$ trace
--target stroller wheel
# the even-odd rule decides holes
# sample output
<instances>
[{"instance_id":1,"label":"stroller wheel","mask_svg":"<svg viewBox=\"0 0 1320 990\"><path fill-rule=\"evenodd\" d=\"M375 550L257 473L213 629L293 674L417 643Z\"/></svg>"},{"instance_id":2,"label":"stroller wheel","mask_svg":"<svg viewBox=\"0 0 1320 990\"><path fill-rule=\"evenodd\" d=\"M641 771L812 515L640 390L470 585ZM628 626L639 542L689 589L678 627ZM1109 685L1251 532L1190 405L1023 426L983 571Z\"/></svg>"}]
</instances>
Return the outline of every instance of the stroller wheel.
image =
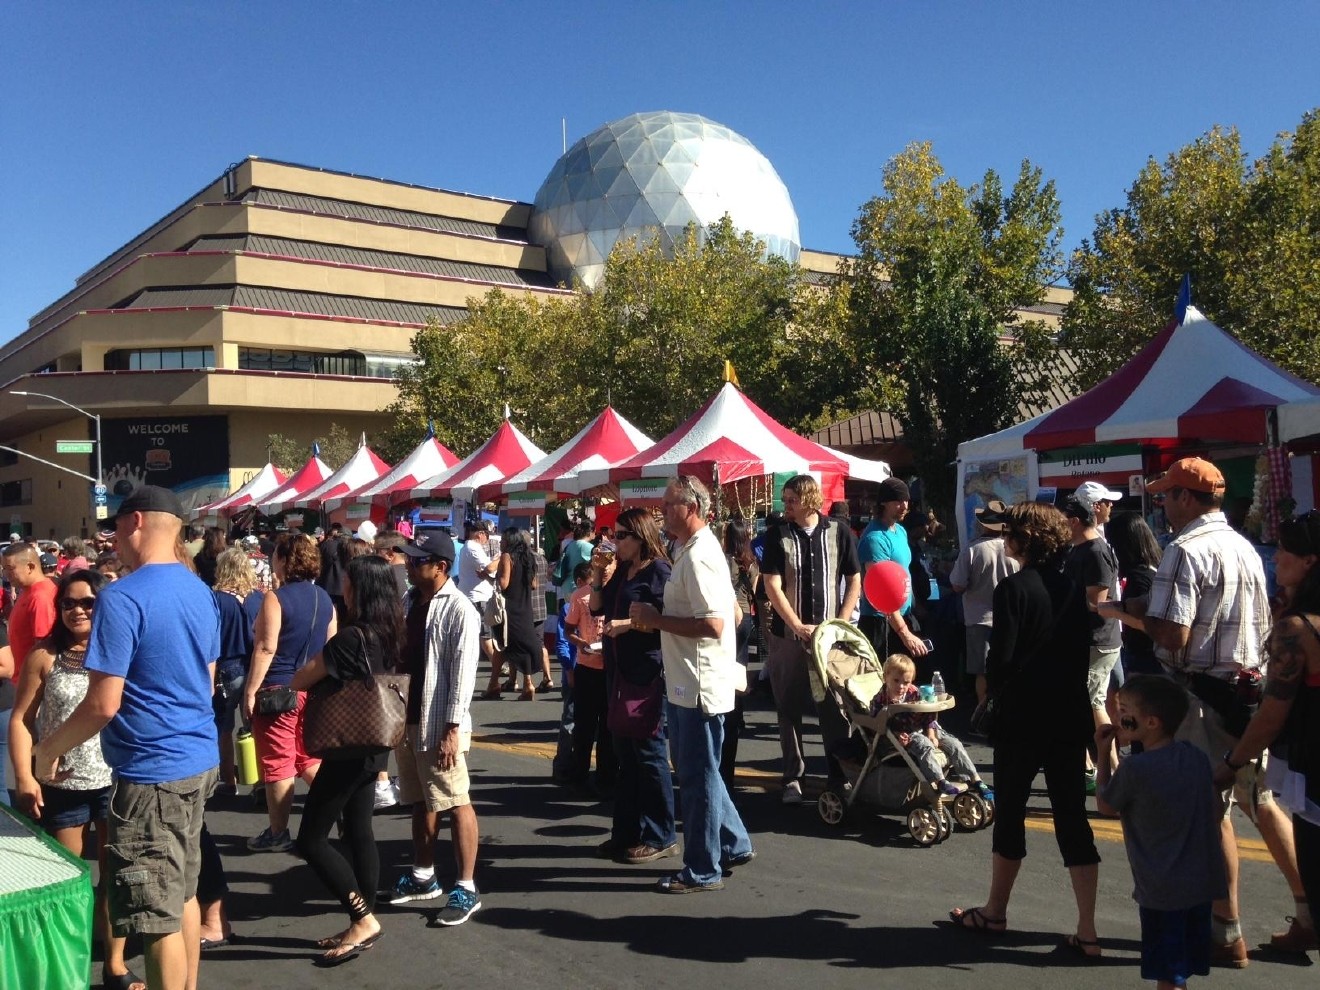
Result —
<instances>
[{"instance_id":1,"label":"stroller wheel","mask_svg":"<svg viewBox=\"0 0 1320 990\"><path fill-rule=\"evenodd\" d=\"M980 795L970 792L965 792L956 797L952 803L952 812L957 824L967 831L975 831L983 828L989 824L990 816L989 805Z\"/></svg>"},{"instance_id":2,"label":"stroller wheel","mask_svg":"<svg viewBox=\"0 0 1320 990\"><path fill-rule=\"evenodd\" d=\"M840 825L845 817L846 807L844 800L835 790L826 788L820 795L817 802L818 813L823 821L829 825Z\"/></svg>"},{"instance_id":3,"label":"stroller wheel","mask_svg":"<svg viewBox=\"0 0 1320 990\"><path fill-rule=\"evenodd\" d=\"M929 806L922 806L913 809L909 812L907 821L909 832L914 840L923 847L931 846L940 840L943 830L939 815Z\"/></svg>"},{"instance_id":4,"label":"stroller wheel","mask_svg":"<svg viewBox=\"0 0 1320 990\"><path fill-rule=\"evenodd\" d=\"M953 831L954 820L946 804L941 803L939 807L940 833L940 841L944 841L950 837Z\"/></svg>"}]
</instances>

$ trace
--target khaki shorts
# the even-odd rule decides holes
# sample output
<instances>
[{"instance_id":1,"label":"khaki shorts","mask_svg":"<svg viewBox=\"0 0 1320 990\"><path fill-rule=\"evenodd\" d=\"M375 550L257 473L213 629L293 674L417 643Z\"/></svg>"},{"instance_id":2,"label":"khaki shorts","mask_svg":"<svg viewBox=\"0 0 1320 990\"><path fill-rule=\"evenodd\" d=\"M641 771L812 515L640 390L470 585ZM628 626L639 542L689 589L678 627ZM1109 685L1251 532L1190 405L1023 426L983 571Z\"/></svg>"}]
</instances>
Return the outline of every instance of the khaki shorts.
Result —
<instances>
[{"instance_id":1,"label":"khaki shorts","mask_svg":"<svg viewBox=\"0 0 1320 990\"><path fill-rule=\"evenodd\" d=\"M1112 671L1120 656L1120 649L1102 649L1092 646L1089 653L1087 688L1092 710L1101 711L1105 709L1106 698Z\"/></svg>"},{"instance_id":2,"label":"khaki shorts","mask_svg":"<svg viewBox=\"0 0 1320 990\"><path fill-rule=\"evenodd\" d=\"M156 784L142 784L116 779L110 794L106 867L110 915L115 936L181 932L184 904L195 896L201 860L200 840L205 802L216 782L218 771L213 769L201 774L175 781Z\"/></svg>"},{"instance_id":3,"label":"khaki shorts","mask_svg":"<svg viewBox=\"0 0 1320 990\"><path fill-rule=\"evenodd\" d=\"M1174 738L1189 742L1207 755L1213 769L1222 763L1224 754L1239 741L1227 732L1219 715L1188 690L1189 711ZM1263 787L1268 755L1262 754L1258 760L1249 763L1237 771L1233 785L1219 793L1224 816L1228 817L1235 802L1254 822L1256 806L1273 802L1272 792Z\"/></svg>"},{"instance_id":4,"label":"khaki shorts","mask_svg":"<svg viewBox=\"0 0 1320 990\"><path fill-rule=\"evenodd\" d=\"M437 764L438 750L419 750L420 727L410 724L406 729L404 742L394 750L398 771L400 804L413 804L424 800L426 809L431 812L443 812L457 806L470 804L470 783L465 754L470 747L470 734L463 734L460 739L460 753L454 767L449 770L440 770Z\"/></svg>"}]
</instances>

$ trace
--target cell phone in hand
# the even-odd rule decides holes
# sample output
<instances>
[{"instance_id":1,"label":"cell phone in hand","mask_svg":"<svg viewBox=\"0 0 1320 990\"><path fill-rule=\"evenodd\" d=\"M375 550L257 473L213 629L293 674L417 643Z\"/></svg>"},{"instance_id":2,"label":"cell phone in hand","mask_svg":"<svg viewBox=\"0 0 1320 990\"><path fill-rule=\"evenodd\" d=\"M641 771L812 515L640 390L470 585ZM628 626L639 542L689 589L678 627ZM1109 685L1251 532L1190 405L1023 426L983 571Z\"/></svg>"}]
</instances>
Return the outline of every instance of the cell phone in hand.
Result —
<instances>
[{"instance_id":1,"label":"cell phone in hand","mask_svg":"<svg viewBox=\"0 0 1320 990\"><path fill-rule=\"evenodd\" d=\"M935 645L931 639L927 638L920 641L928 653L934 653Z\"/></svg>"}]
</instances>

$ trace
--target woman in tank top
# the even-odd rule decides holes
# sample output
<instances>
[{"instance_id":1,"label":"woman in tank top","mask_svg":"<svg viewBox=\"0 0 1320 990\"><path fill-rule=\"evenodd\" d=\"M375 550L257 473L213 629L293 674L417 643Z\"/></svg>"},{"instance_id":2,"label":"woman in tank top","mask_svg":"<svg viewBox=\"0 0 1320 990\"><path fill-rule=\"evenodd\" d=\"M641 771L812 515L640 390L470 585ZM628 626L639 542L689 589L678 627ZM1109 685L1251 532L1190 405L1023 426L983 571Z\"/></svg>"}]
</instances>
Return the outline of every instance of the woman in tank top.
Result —
<instances>
[{"instance_id":1,"label":"woman in tank top","mask_svg":"<svg viewBox=\"0 0 1320 990\"><path fill-rule=\"evenodd\" d=\"M97 885L95 915L97 930L105 946L103 985L124 990L146 987L146 983L129 971L124 959L126 939L112 936L105 892L105 851L111 772L102 755L98 734L62 757L60 779L42 784L32 774L33 743L54 733L83 701L89 684L83 661L90 636L95 601L106 579L96 571L81 569L67 572L59 583L56 599L59 619L48 638L37 644L24 663L11 722L11 740L16 768L19 807L73 854L81 858L95 828L101 882Z\"/></svg>"}]
</instances>

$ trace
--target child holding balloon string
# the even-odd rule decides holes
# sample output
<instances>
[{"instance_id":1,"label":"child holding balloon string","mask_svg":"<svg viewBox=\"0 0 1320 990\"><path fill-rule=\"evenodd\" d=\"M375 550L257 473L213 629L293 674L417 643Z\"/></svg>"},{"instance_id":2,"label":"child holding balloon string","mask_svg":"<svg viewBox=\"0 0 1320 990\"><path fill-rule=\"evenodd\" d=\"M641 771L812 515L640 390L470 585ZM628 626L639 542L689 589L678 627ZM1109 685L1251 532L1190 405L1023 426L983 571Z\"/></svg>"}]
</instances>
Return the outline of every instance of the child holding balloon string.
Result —
<instances>
[{"instance_id":1,"label":"child holding balloon string","mask_svg":"<svg viewBox=\"0 0 1320 990\"><path fill-rule=\"evenodd\" d=\"M992 794L991 788L982 779L961 741L943 729L934 712L898 712L888 720L888 728L922 771L925 777L943 796L953 797L963 792L964 788L948 780L935 755L936 751L944 752L950 770L969 781L968 786L989 800ZM903 654L892 654L883 665L883 689L872 699L871 708L873 713L888 705L916 703L921 700L920 691L914 683L916 671L914 662Z\"/></svg>"}]
</instances>

